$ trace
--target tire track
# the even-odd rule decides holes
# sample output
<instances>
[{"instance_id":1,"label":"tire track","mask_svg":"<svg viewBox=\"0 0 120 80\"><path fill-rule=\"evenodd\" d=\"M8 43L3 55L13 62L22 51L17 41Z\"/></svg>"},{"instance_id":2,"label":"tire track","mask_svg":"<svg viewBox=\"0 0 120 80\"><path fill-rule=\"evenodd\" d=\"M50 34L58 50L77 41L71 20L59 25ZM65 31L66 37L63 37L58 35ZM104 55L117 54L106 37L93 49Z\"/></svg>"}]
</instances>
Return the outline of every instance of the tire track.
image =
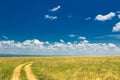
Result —
<instances>
[{"instance_id":1,"label":"tire track","mask_svg":"<svg viewBox=\"0 0 120 80\"><path fill-rule=\"evenodd\" d=\"M29 63L31 64L28 64L24 67L26 74L28 80L37 80L37 79L34 74L33 74L31 70L31 65L34 63Z\"/></svg>"},{"instance_id":2,"label":"tire track","mask_svg":"<svg viewBox=\"0 0 120 80\"><path fill-rule=\"evenodd\" d=\"M20 80L20 73L21 69L26 63L22 64L21 64L17 66L14 70L14 72L11 80Z\"/></svg>"}]
</instances>

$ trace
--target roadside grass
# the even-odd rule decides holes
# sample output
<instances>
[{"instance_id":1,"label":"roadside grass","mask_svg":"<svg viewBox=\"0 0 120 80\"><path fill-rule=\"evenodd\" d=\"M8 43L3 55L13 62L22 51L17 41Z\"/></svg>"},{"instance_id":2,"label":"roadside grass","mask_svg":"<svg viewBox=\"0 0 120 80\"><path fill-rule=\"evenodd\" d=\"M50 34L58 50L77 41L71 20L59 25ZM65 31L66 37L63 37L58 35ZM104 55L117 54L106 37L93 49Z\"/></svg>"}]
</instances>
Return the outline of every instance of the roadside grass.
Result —
<instances>
[{"instance_id":1,"label":"roadside grass","mask_svg":"<svg viewBox=\"0 0 120 80\"><path fill-rule=\"evenodd\" d=\"M18 62L16 57L16 59L12 58L0 58L0 80L9 80L11 78L14 68L21 63L23 62L21 61Z\"/></svg>"},{"instance_id":2,"label":"roadside grass","mask_svg":"<svg viewBox=\"0 0 120 80\"><path fill-rule=\"evenodd\" d=\"M20 75L20 80L28 80L26 76L26 71L25 73L24 67L27 65L24 65L21 70Z\"/></svg>"},{"instance_id":3,"label":"roadside grass","mask_svg":"<svg viewBox=\"0 0 120 80\"><path fill-rule=\"evenodd\" d=\"M120 57L44 57L42 58L38 61L34 63L33 62L32 69L34 73L37 77L40 80L120 80Z\"/></svg>"}]
</instances>

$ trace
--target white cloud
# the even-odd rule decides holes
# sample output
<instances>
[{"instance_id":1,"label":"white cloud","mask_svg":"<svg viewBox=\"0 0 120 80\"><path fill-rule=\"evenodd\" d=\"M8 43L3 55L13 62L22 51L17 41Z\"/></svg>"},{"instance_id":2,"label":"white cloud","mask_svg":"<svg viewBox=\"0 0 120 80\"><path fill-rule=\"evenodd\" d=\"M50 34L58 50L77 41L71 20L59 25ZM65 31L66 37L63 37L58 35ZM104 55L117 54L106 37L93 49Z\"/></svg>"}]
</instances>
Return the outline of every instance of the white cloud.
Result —
<instances>
[{"instance_id":1,"label":"white cloud","mask_svg":"<svg viewBox=\"0 0 120 80\"><path fill-rule=\"evenodd\" d=\"M84 40L80 42L64 42L61 38L60 42L56 42L50 43L48 41L42 42L44 41L40 41L36 39L32 40L26 40L23 42L15 42L14 40L0 41L0 54L25 54L40 55L84 55L82 56L89 55L95 55L93 56L100 55L120 55L120 48L115 45L116 44L110 43L89 43L89 41L85 40Z\"/></svg>"},{"instance_id":2,"label":"white cloud","mask_svg":"<svg viewBox=\"0 0 120 80\"><path fill-rule=\"evenodd\" d=\"M112 30L112 32L120 32L120 22L116 23Z\"/></svg>"},{"instance_id":3,"label":"white cloud","mask_svg":"<svg viewBox=\"0 0 120 80\"><path fill-rule=\"evenodd\" d=\"M85 40L87 38L85 37L81 36L77 38L80 39Z\"/></svg>"},{"instance_id":4,"label":"white cloud","mask_svg":"<svg viewBox=\"0 0 120 80\"><path fill-rule=\"evenodd\" d=\"M74 34L71 34L68 36L72 38L78 36Z\"/></svg>"},{"instance_id":5,"label":"white cloud","mask_svg":"<svg viewBox=\"0 0 120 80\"><path fill-rule=\"evenodd\" d=\"M92 17L89 17L85 18L85 20L90 20L91 18Z\"/></svg>"},{"instance_id":6,"label":"white cloud","mask_svg":"<svg viewBox=\"0 0 120 80\"><path fill-rule=\"evenodd\" d=\"M51 9L48 11L54 12L60 9L61 7L59 4L58 6Z\"/></svg>"},{"instance_id":7,"label":"white cloud","mask_svg":"<svg viewBox=\"0 0 120 80\"><path fill-rule=\"evenodd\" d=\"M60 42L63 43L64 43L64 40L60 39Z\"/></svg>"},{"instance_id":8,"label":"white cloud","mask_svg":"<svg viewBox=\"0 0 120 80\"><path fill-rule=\"evenodd\" d=\"M120 13L118 16L119 20L120 18Z\"/></svg>"},{"instance_id":9,"label":"white cloud","mask_svg":"<svg viewBox=\"0 0 120 80\"><path fill-rule=\"evenodd\" d=\"M3 37L1 38L8 39L8 37L6 36L1 36Z\"/></svg>"},{"instance_id":10,"label":"white cloud","mask_svg":"<svg viewBox=\"0 0 120 80\"><path fill-rule=\"evenodd\" d=\"M46 15L44 16L46 20L47 19L54 20L58 18L59 17L55 16Z\"/></svg>"},{"instance_id":11,"label":"white cloud","mask_svg":"<svg viewBox=\"0 0 120 80\"><path fill-rule=\"evenodd\" d=\"M96 16L95 20L102 21L111 20L116 14L114 12L110 12L110 13L106 15L102 15L100 14Z\"/></svg>"}]
</instances>

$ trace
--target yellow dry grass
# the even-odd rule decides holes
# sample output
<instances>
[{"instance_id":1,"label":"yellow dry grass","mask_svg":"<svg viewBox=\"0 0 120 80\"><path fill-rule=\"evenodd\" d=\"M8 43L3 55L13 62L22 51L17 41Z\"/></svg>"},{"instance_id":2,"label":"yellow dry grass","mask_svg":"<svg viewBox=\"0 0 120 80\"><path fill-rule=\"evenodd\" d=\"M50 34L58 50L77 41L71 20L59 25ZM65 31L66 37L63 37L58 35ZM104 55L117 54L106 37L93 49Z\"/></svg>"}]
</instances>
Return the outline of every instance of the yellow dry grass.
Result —
<instances>
[{"instance_id":1,"label":"yellow dry grass","mask_svg":"<svg viewBox=\"0 0 120 80\"><path fill-rule=\"evenodd\" d=\"M118 56L114 56L104 57L106 56L100 57L82 57L74 56L72 57L68 56L64 57L64 56L59 57L55 56L50 56L52 57L6 57L1 57L0 60L0 80L10 80L12 77L15 67L23 63L34 62L31 66L32 71L30 72L35 75L38 80L120 80L120 57ZM24 67L25 68L26 64ZM24 75L23 77L25 77Z\"/></svg>"}]
</instances>

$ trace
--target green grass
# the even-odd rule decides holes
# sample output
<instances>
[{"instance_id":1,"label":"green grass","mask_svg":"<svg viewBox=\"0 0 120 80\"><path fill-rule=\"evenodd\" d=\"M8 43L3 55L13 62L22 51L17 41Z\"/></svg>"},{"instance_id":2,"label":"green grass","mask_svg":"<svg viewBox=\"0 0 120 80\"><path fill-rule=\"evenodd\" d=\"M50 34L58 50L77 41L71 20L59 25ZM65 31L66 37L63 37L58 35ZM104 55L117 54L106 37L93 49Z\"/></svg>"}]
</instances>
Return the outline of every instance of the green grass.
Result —
<instances>
[{"instance_id":1,"label":"green grass","mask_svg":"<svg viewBox=\"0 0 120 80\"><path fill-rule=\"evenodd\" d=\"M4 57L0 58L0 80L10 80L11 77L14 69L17 65L22 64L20 63L34 62L32 65L32 70L34 74L35 74L38 79L39 80L120 80L120 58L119 56L117 57L7 57L9 58ZM27 80L26 77L25 71L24 70L24 66L21 71L21 80Z\"/></svg>"}]
</instances>

